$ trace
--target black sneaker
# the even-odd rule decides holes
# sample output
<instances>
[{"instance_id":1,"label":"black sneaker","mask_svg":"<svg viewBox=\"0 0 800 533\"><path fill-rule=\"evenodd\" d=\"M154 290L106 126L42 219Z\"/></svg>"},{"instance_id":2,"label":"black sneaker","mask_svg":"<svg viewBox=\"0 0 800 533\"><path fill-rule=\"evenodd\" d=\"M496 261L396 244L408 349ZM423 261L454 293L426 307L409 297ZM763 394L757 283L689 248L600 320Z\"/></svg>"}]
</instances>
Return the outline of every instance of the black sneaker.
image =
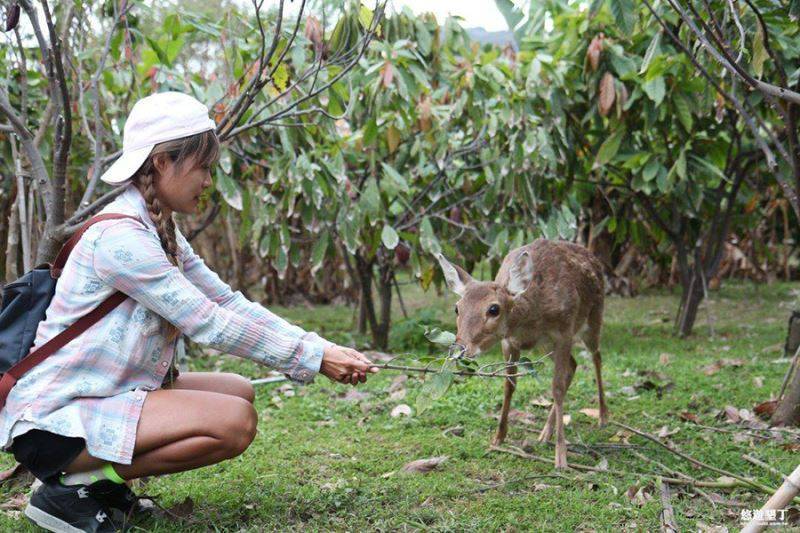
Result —
<instances>
[{"instance_id":1,"label":"black sneaker","mask_svg":"<svg viewBox=\"0 0 800 533\"><path fill-rule=\"evenodd\" d=\"M90 491L86 485L74 485L66 486L57 481L44 483L34 492L24 513L27 517L41 527L49 531L60 533L105 533L115 532L119 529L112 520L108 511L100 502L91 495Z\"/></svg>"},{"instance_id":2,"label":"black sneaker","mask_svg":"<svg viewBox=\"0 0 800 533\"><path fill-rule=\"evenodd\" d=\"M91 495L103 505L111 510L116 510L121 511L122 515L127 518L141 514L145 514L151 510L140 502L140 498L125 484L121 484L115 483L109 480L100 480L87 486Z\"/></svg>"}]
</instances>

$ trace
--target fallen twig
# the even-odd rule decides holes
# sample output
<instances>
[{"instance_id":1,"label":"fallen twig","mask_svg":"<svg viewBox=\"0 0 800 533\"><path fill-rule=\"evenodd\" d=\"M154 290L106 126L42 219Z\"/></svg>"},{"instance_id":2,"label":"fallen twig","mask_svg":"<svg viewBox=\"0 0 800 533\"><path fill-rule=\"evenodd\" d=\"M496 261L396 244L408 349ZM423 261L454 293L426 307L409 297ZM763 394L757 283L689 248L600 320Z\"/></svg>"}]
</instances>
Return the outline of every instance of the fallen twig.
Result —
<instances>
[{"instance_id":1,"label":"fallen twig","mask_svg":"<svg viewBox=\"0 0 800 533\"><path fill-rule=\"evenodd\" d=\"M726 481L712 481L690 480L661 476L664 481L668 481L671 485L707 487L708 488L725 489L740 488L744 486L742 483L736 480ZM646 477L648 476L657 477L657 475L644 472L625 472L616 470L606 469L575 463L570 463L568 467L577 470L581 470L613 475L621 477L632 476ZM514 447L491 446L489 450L518 456L526 459L553 465L553 459L530 454Z\"/></svg>"},{"instance_id":2,"label":"fallen twig","mask_svg":"<svg viewBox=\"0 0 800 533\"><path fill-rule=\"evenodd\" d=\"M675 521L674 512L670 499L669 483L664 482L659 476L657 484L660 490L660 498L662 506L662 510L660 514L661 520L661 533L678 533L678 528Z\"/></svg>"},{"instance_id":3,"label":"fallen twig","mask_svg":"<svg viewBox=\"0 0 800 533\"><path fill-rule=\"evenodd\" d=\"M766 493L772 493L772 489L753 480L708 464L698 460L670 446L651 434L645 432L627 425L611 420L609 423L648 439L666 449L672 453L686 460L695 465L706 469L721 475L736 479L745 485L759 490Z\"/></svg>"}]
</instances>

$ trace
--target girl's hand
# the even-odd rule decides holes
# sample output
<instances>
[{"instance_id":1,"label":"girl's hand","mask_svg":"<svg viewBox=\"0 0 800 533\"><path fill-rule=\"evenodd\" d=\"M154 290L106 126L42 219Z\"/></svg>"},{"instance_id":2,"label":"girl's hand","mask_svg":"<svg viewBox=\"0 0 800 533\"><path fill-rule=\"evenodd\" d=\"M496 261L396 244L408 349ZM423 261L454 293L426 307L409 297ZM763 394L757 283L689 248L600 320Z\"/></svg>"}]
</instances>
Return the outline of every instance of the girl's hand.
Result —
<instances>
[{"instance_id":1,"label":"girl's hand","mask_svg":"<svg viewBox=\"0 0 800 533\"><path fill-rule=\"evenodd\" d=\"M379 371L378 367L372 366L372 362L359 352L353 349L336 345L333 345L325 349L320 368L320 373L332 380L342 383L355 385L360 382L365 383L367 378L367 373L375 373Z\"/></svg>"}]
</instances>

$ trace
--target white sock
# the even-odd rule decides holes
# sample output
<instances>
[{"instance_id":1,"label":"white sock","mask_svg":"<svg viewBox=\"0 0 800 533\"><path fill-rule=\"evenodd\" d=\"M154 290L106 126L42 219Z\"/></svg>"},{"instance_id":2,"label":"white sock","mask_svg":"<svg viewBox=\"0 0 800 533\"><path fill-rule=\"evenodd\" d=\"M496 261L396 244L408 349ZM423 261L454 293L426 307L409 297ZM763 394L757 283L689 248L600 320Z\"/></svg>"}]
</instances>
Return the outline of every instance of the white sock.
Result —
<instances>
[{"instance_id":1,"label":"white sock","mask_svg":"<svg viewBox=\"0 0 800 533\"><path fill-rule=\"evenodd\" d=\"M60 480L63 485L88 485L101 480L109 480L119 484L124 483L124 480L115 472L111 463L107 463L102 467L91 471L68 474L63 475Z\"/></svg>"}]
</instances>

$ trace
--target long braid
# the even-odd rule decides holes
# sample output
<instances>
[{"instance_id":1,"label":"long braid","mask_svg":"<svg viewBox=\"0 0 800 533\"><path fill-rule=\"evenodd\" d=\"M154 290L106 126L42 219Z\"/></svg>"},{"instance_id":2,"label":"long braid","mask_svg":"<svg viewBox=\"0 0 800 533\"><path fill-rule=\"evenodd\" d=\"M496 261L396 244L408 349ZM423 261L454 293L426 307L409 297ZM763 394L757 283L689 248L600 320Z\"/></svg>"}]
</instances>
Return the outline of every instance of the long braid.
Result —
<instances>
[{"instance_id":1,"label":"long braid","mask_svg":"<svg viewBox=\"0 0 800 533\"><path fill-rule=\"evenodd\" d=\"M174 221L171 215L165 215L162 210L161 203L156 196L154 174L151 169L147 169L151 171L142 174L140 181L141 191L146 203L147 208L151 218L155 224L163 248L169 260L173 265L177 265L177 246L176 233Z\"/></svg>"}]
</instances>

